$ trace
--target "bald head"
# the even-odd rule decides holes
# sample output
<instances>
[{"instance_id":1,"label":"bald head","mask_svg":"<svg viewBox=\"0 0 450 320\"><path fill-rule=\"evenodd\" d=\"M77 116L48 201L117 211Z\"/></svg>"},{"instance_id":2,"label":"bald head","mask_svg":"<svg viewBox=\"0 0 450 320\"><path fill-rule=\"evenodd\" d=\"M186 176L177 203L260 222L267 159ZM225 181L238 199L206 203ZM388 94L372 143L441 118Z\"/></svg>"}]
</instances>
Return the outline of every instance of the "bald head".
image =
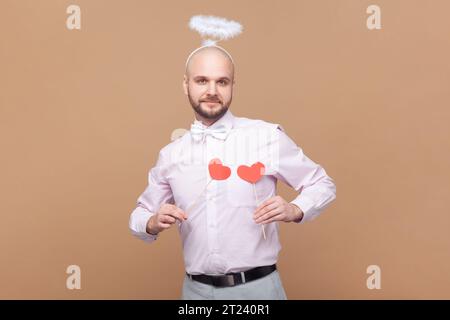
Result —
<instances>
[{"instance_id":1,"label":"bald head","mask_svg":"<svg viewBox=\"0 0 450 320\"><path fill-rule=\"evenodd\" d=\"M193 52L186 63L185 75L189 77L193 76L198 73L226 73L232 80L234 77L234 64L231 58L228 53L224 50L217 46L204 46Z\"/></svg>"}]
</instances>

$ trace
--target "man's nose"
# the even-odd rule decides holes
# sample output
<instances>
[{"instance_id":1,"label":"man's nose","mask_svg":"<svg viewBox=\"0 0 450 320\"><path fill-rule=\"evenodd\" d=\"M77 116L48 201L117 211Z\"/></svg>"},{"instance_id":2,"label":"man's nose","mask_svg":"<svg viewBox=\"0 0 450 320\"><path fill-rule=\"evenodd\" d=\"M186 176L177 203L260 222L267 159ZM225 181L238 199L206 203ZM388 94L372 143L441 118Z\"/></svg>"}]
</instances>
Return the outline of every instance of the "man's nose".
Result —
<instances>
[{"instance_id":1,"label":"man's nose","mask_svg":"<svg viewBox=\"0 0 450 320\"><path fill-rule=\"evenodd\" d=\"M214 81L212 81L209 83L208 90L208 94L213 95L217 94L216 93L216 85Z\"/></svg>"}]
</instances>

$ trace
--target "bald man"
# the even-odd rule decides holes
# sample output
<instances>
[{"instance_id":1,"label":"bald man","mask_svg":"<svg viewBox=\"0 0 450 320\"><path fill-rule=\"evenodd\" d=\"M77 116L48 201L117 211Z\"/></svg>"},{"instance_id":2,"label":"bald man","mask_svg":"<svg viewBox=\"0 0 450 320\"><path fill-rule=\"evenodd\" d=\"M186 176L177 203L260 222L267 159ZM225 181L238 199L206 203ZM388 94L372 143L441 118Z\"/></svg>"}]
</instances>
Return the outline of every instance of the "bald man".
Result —
<instances>
[{"instance_id":1,"label":"bald man","mask_svg":"<svg viewBox=\"0 0 450 320\"><path fill-rule=\"evenodd\" d=\"M138 199L137 206L131 214L129 225L133 235L149 243L154 242L163 231L176 224L182 241L186 273L184 278L181 299L287 299L285 291L276 265L280 248L278 222L301 224L314 219L335 199L336 188L333 181L321 166L309 159L297 145L286 134L280 125L258 120L236 117L229 110L232 100L234 81L234 61L226 50L217 46L206 46L196 50L187 58L183 86L184 91L194 111L195 119L190 131L161 149L156 165L149 172L148 186ZM275 194L277 179L282 181L298 191L298 196L290 202Z\"/></svg>"}]
</instances>

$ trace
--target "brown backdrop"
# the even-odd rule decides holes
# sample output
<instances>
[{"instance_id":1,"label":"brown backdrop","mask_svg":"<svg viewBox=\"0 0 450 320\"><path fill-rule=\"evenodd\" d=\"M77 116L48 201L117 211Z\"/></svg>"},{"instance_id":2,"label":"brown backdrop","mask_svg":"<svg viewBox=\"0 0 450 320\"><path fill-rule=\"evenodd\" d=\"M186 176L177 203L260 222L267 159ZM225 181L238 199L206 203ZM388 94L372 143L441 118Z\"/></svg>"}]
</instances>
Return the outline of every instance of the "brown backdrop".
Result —
<instances>
[{"instance_id":1,"label":"brown backdrop","mask_svg":"<svg viewBox=\"0 0 450 320\"><path fill-rule=\"evenodd\" d=\"M200 44L200 37L186 26L193 14L214 14L243 22L244 34L223 44L237 61L236 88L232 109L233 114L280 123L311 159L323 165L337 185L337 200L316 220L305 225L281 224L282 249L279 262L281 276L289 299L312 299L450 298L449 202L450 182L449 108L450 56L448 11L449 1L376 0L282 1L123 1L3 0L0 5L0 132L1 154L0 298L59 298L63 299L98 298L179 299L184 269L179 236L175 227L166 232L151 246L132 237L128 229L128 218L146 184L148 170L154 165L159 149L168 143L174 128L188 128L194 115L181 89L184 62L188 54ZM81 30L66 29L66 7L72 3L81 6ZM367 30L367 8L371 3L381 6L382 30ZM66 289L66 268L73 263L81 267L81 290ZM367 265L381 266L381 290L370 290L366 287ZM290 200L295 193L287 187L281 187L281 194Z\"/></svg>"}]
</instances>

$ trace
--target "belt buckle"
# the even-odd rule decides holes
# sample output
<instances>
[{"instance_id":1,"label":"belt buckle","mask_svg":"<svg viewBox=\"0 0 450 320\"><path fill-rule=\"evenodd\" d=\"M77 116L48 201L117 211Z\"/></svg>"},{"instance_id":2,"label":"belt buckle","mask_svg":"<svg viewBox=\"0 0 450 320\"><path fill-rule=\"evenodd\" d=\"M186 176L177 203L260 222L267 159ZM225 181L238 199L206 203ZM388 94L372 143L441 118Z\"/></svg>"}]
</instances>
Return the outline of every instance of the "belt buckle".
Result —
<instances>
[{"instance_id":1,"label":"belt buckle","mask_svg":"<svg viewBox=\"0 0 450 320\"><path fill-rule=\"evenodd\" d=\"M233 275L227 275L227 285L231 286L235 286L235 280Z\"/></svg>"},{"instance_id":2,"label":"belt buckle","mask_svg":"<svg viewBox=\"0 0 450 320\"><path fill-rule=\"evenodd\" d=\"M219 287L235 286L236 284L233 275L222 275L224 276L214 277L212 279L213 285Z\"/></svg>"}]
</instances>

